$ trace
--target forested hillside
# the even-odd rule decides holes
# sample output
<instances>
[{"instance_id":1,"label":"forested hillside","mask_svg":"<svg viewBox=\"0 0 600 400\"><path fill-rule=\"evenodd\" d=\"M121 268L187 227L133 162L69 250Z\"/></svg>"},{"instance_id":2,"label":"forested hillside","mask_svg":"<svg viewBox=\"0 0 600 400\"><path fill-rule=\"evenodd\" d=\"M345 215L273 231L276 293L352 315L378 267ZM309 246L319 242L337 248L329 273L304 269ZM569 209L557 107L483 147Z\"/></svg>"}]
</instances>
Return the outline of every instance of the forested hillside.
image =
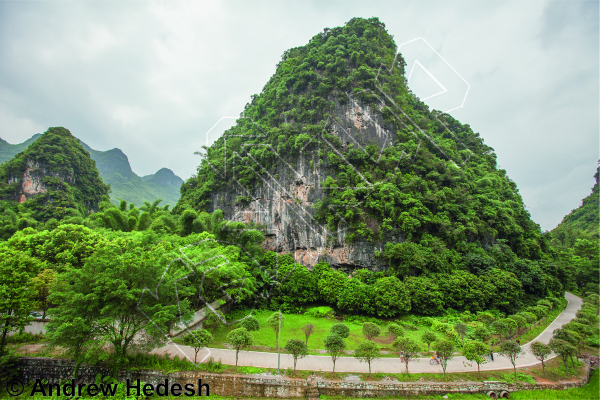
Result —
<instances>
[{"instance_id":1,"label":"forested hillside","mask_svg":"<svg viewBox=\"0 0 600 400\"><path fill-rule=\"evenodd\" d=\"M109 187L103 183L96 168L95 163L68 130L61 127L48 129L41 137L12 159L0 166L0 200L4 201L4 207L14 209L17 202L25 206L34 220L46 221L52 218L60 219L71 213L87 214L97 210L102 197L108 193Z\"/></svg>"},{"instance_id":2,"label":"forested hillside","mask_svg":"<svg viewBox=\"0 0 600 400\"><path fill-rule=\"evenodd\" d=\"M328 29L312 38L307 45L286 51L273 76L258 95L254 95L235 126L208 148L196 175L184 184L177 212L223 209L226 217L263 224L277 237L271 249L290 253L308 266L324 260L339 268L385 270L386 276L419 281L417 286L431 289L438 282L452 282L454 274L467 274L456 279L468 286L486 278L493 284L507 283L516 276L527 296L543 296L549 291L560 291L572 285L568 264L556 262L549 253L547 239L525 209L516 185L496 163L496 156L479 135L450 116L432 111L409 91L406 81L404 60L396 52L396 45L379 20L354 18L343 27Z\"/></svg>"},{"instance_id":3,"label":"forested hillside","mask_svg":"<svg viewBox=\"0 0 600 400\"><path fill-rule=\"evenodd\" d=\"M128 158L120 149L116 148L105 151L98 151L91 148L86 144L80 141L83 148L89 152L91 157L96 163L100 176L105 183L111 186L110 199L113 204L118 205L121 198L133 203L138 207L144 205L144 201L152 202L157 199L162 199L162 204L175 205L180 197L179 188L184 181L167 168L162 168L154 174L141 177L132 171ZM0 138L0 164L6 162L25 149L39 138L42 134L37 134L21 144L10 144Z\"/></svg>"}]
</instances>

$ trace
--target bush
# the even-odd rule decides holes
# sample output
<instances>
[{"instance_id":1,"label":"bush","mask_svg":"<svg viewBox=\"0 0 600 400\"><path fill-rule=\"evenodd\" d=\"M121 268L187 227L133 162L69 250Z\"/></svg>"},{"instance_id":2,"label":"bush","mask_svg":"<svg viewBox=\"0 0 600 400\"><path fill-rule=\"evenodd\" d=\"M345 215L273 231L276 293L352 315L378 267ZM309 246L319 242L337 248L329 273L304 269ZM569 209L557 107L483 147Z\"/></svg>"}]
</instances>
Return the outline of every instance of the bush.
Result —
<instances>
[{"instance_id":1,"label":"bush","mask_svg":"<svg viewBox=\"0 0 600 400\"><path fill-rule=\"evenodd\" d=\"M319 307L312 307L307 309L304 313L304 315L317 318L322 318L331 316L335 313L334 312L332 308L327 306L323 306Z\"/></svg>"},{"instance_id":2,"label":"bush","mask_svg":"<svg viewBox=\"0 0 600 400\"><path fill-rule=\"evenodd\" d=\"M332 334L336 334L342 338L343 339L348 337L349 335L349 328L346 324L340 323L336 323L331 327L330 331Z\"/></svg>"},{"instance_id":3,"label":"bush","mask_svg":"<svg viewBox=\"0 0 600 400\"><path fill-rule=\"evenodd\" d=\"M433 330L444 333L452 338L456 337L458 335L457 334L453 326L449 324L441 322L437 320L433 320L431 326Z\"/></svg>"}]
</instances>

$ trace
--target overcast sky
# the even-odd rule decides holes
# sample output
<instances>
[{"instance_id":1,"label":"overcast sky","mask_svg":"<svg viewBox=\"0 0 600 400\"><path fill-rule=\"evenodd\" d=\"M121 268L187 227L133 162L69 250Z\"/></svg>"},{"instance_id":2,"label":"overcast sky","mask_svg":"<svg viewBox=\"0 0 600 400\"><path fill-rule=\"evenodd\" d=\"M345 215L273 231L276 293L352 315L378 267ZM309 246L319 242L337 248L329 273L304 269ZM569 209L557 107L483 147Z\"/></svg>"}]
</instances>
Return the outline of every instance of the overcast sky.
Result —
<instances>
[{"instance_id":1,"label":"overcast sky","mask_svg":"<svg viewBox=\"0 0 600 400\"><path fill-rule=\"evenodd\" d=\"M200 159L192 153L206 143L208 131L223 117L239 115L251 95L260 92L286 49L303 45L326 27L341 26L353 17L379 17L399 45L423 37L399 49L414 55L425 69L415 68L410 82L421 99L436 93L426 82L427 72L446 67L448 83L439 82L460 108L449 113L470 126L497 152L499 164L517 184L533 219L546 231L553 228L590 193L599 155L599 2L555 1L414 1L342 1L268 1L192 2L42 1L0 1L0 137L11 143L19 143L51 126L63 126L96 150L123 149L137 175L147 175L167 166L184 180L193 174ZM225 128L227 118L208 136L209 140ZM444 99L444 95L432 98L428 103ZM464 98L460 86L469 90ZM458 77L452 86L452 74Z\"/></svg>"}]
</instances>

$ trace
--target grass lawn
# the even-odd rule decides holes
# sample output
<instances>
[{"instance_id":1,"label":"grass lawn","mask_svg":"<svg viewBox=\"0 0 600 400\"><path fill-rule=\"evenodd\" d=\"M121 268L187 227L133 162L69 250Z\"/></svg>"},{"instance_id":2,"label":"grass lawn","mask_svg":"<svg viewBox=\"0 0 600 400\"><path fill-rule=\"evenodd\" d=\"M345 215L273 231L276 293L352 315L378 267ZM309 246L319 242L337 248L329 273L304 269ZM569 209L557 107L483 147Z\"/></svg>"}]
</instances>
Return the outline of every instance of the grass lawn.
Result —
<instances>
[{"instance_id":1,"label":"grass lawn","mask_svg":"<svg viewBox=\"0 0 600 400\"><path fill-rule=\"evenodd\" d=\"M315 330L308 340L308 347L311 351L310 354L323 354L314 350L324 349L324 340L333 325L340 322L334 317L314 317L301 314L284 314L285 319L282 326L281 343L282 349L290 339L306 340L302 328L309 323L314 324ZM266 321L273 312L269 310L255 310L253 314L259 321L261 329L252 333L254 337L254 345L252 350L261 351L277 351L275 331L266 325ZM350 329L350 334L346 341L347 346L346 350L355 350L361 342L366 340L362 332L362 324L351 322L344 322ZM215 332L214 340L210 347L226 348L227 334L232 330L238 327L237 325L223 326ZM387 328L381 325L382 334L373 340L381 350L391 350L392 337L386 334ZM410 337L422 344L422 351L427 350L427 345L421 342L420 336L426 331L431 330L429 327L419 326L417 331L405 330L405 336ZM448 338L444 333L434 332L438 338L444 339Z\"/></svg>"}]
</instances>

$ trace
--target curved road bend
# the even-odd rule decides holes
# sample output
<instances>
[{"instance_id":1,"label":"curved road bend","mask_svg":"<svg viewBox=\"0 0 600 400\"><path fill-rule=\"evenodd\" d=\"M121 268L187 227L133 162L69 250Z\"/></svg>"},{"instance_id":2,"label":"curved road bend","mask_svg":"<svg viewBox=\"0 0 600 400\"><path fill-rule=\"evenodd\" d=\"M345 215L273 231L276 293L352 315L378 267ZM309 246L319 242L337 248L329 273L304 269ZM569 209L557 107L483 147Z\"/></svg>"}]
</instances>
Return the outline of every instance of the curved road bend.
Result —
<instances>
[{"instance_id":1,"label":"curved road bend","mask_svg":"<svg viewBox=\"0 0 600 400\"><path fill-rule=\"evenodd\" d=\"M582 307L582 299L568 292L564 295L568 301L567 307L540 335L533 340L548 343L552 336L552 332L575 318L577 311ZM238 363L239 366L252 366L264 368L277 368L277 353L272 353L245 351L240 351ZM331 371L333 364L330 356L310 355L297 361L297 369L301 370L326 371ZM405 372L405 365L397 358L382 358L372 362L372 372L391 373ZM352 357L340 357L336 362L336 372L351 372L368 373L368 365ZM198 361L210 354L216 360L221 359L223 364L235 365L235 349L203 349L198 355ZM409 363L409 372L414 373L443 373L441 365L430 365L429 358L419 358ZM469 362L462 356L458 356L448 361L447 372L458 372L477 371L477 364ZM167 345L151 352L162 355L167 353L181 357L183 352L193 361L195 352L190 347L178 345ZM495 354L494 361L481 365L481 370L489 370L512 369L512 365L508 359ZM517 360L517 367L526 367L540 363L530 352L530 342L522 346L525 352ZM290 354L281 353L281 369L293 368L293 359Z\"/></svg>"}]
</instances>

